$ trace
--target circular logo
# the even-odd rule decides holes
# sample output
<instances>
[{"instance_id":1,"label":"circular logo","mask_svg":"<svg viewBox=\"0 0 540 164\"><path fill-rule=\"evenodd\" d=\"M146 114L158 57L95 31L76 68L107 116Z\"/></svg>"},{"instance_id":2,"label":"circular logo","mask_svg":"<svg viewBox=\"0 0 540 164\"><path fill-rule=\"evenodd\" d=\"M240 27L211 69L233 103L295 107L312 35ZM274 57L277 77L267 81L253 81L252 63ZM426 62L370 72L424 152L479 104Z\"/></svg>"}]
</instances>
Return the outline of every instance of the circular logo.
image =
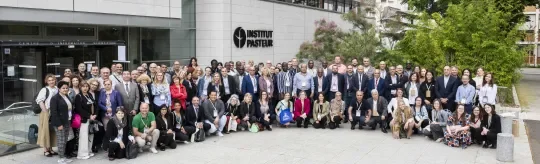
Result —
<instances>
[{"instance_id":1,"label":"circular logo","mask_svg":"<svg viewBox=\"0 0 540 164\"><path fill-rule=\"evenodd\" d=\"M237 28L236 28L233 34L233 39L234 43L237 48L243 48L245 46L246 42L246 34L244 29L241 28L243 27L239 27Z\"/></svg>"}]
</instances>

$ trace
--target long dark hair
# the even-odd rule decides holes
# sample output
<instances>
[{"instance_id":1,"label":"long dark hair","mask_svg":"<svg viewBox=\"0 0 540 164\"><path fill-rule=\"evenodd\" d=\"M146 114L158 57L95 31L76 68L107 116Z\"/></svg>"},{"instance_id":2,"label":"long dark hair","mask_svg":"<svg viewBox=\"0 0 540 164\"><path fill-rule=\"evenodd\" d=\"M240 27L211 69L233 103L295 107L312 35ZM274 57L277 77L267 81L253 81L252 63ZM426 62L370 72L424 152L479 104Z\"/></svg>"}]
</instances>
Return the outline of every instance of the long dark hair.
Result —
<instances>
[{"instance_id":1,"label":"long dark hair","mask_svg":"<svg viewBox=\"0 0 540 164\"><path fill-rule=\"evenodd\" d=\"M475 122L476 118L477 119L475 115L474 116L474 111L477 107L479 109L479 113L478 117L479 117L478 119L482 120L483 116L484 116L485 112L480 106L474 106L473 109L473 111L470 117L470 121L469 119L470 122Z\"/></svg>"},{"instance_id":2,"label":"long dark hair","mask_svg":"<svg viewBox=\"0 0 540 164\"><path fill-rule=\"evenodd\" d=\"M489 72L485 74L483 78L483 83L484 85L488 84L490 84L488 85L492 87L494 83L494 77L493 73ZM489 83L486 82L486 77L487 75L491 75L491 79Z\"/></svg>"},{"instance_id":3,"label":"long dark hair","mask_svg":"<svg viewBox=\"0 0 540 164\"><path fill-rule=\"evenodd\" d=\"M188 67L195 67L192 65L192 61L193 61L197 62L197 65L194 66L197 67L198 65L198 64L197 58L195 57L193 57L191 58L190 59Z\"/></svg>"},{"instance_id":4,"label":"long dark hair","mask_svg":"<svg viewBox=\"0 0 540 164\"><path fill-rule=\"evenodd\" d=\"M458 105L455 112L454 111L453 117L453 121L451 121L455 124L457 124L459 122L463 123L460 125L465 126L466 126L465 121L466 123L466 114L465 110L461 115L462 116L458 116L458 110L457 108L461 107L460 106L464 108L465 108L465 106L460 104L461 105ZM459 121L458 119L459 117Z\"/></svg>"}]
</instances>

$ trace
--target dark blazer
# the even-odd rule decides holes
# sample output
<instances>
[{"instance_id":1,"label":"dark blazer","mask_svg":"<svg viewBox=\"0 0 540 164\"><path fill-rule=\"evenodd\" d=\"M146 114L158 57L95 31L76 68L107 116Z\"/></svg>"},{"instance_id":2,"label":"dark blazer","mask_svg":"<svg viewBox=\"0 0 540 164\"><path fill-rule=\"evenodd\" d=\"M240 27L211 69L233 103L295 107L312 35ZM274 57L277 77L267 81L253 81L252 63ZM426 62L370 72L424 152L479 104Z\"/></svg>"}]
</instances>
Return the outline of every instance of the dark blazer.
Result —
<instances>
[{"instance_id":1,"label":"dark blazer","mask_svg":"<svg viewBox=\"0 0 540 164\"><path fill-rule=\"evenodd\" d=\"M237 89L238 85L239 84L237 84L235 79L237 79L233 76L229 75L227 75L227 80L229 87L230 95L235 94L237 94L238 88ZM222 75L222 79L221 83L223 87L224 86L223 77ZM225 90L223 90L223 94L225 95Z\"/></svg>"},{"instance_id":2,"label":"dark blazer","mask_svg":"<svg viewBox=\"0 0 540 164\"><path fill-rule=\"evenodd\" d=\"M215 91L219 93L220 94L217 96L222 97L225 95L225 90L223 85L218 86L219 91L217 90L216 89L214 83L209 83L208 86L207 91L207 95L210 96L211 91Z\"/></svg>"},{"instance_id":3,"label":"dark blazer","mask_svg":"<svg viewBox=\"0 0 540 164\"><path fill-rule=\"evenodd\" d=\"M75 112L79 114L81 118L81 123L87 123L87 122L91 115L95 115L96 114L99 109L97 106L97 102L96 102L94 97L90 94L88 94L88 98L87 98L81 93L79 93L79 94L75 96L75 102L74 100L75 108ZM92 113L92 104L94 107L94 112L96 112L96 113Z\"/></svg>"},{"instance_id":4,"label":"dark blazer","mask_svg":"<svg viewBox=\"0 0 540 164\"><path fill-rule=\"evenodd\" d=\"M373 104L373 98L371 98L367 99L367 103L368 101L373 108L376 105L377 109L377 111L379 114L379 116L387 116L388 112L387 114L388 101L382 96L379 96L377 103L377 104Z\"/></svg>"},{"instance_id":5,"label":"dark blazer","mask_svg":"<svg viewBox=\"0 0 540 164\"><path fill-rule=\"evenodd\" d=\"M156 127L159 131L160 129L160 133L165 133L169 130L173 130L174 132L175 126L175 122L174 117L172 113L168 112L165 116L167 120L165 120L161 117L161 113L160 112L157 116L156 114ZM167 121L167 124L165 124L165 121Z\"/></svg>"},{"instance_id":6,"label":"dark blazer","mask_svg":"<svg viewBox=\"0 0 540 164\"><path fill-rule=\"evenodd\" d=\"M436 96L435 93L435 82L433 81L429 83L426 81L424 81L420 86L419 92L419 96L424 100L427 100L431 102L432 103ZM428 91L429 90L430 94L431 97L426 99L426 94ZM429 89L427 88L429 87Z\"/></svg>"},{"instance_id":7,"label":"dark blazer","mask_svg":"<svg viewBox=\"0 0 540 164\"><path fill-rule=\"evenodd\" d=\"M191 101L193 98L193 97L197 95L197 86L190 80L184 80L182 84L183 84L186 89L187 95L187 97L186 102L191 103Z\"/></svg>"},{"instance_id":8,"label":"dark blazer","mask_svg":"<svg viewBox=\"0 0 540 164\"><path fill-rule=\"evenodd\" d=\"M455 77L449 76L449 79L447 83L447 85L445 88L444 81L444 76L440 76L434 81L436 81L435 86L435 93L437 98L448 98L450 102L454 102L452 101L455 100L455 97L458 85L457 84L457 80Z\"/></svg>"},{"instance_id":9,"label":"dark blazer","mask_svg":"<svg viewBox=\"0 0 540 164\"><path fill-rule=\"evenodd\" d=\"M173 111L171 113L172 125L173 131L178 132L182 130L176 128L177 125L180 125L180 127L184 127L187 121L186 120L185 114L180 114L180 116L178 115ZM178 117L181 117L181 121L179 122L176 121L177 116Z\"/></svg>"},{"instance_id":10,"label":"dark blazer","mask_svg":"<svg viewBox=\"0 0 540 164\"><path fill-rule=\"evenodd\" d=\"M349 75L347 73L343 76L345 76L345 90L347 90L347 92L352 92L354 93L359 90L358 78L355 78L355 74L354 73L350 75L349 88L348 90L347 87L347 81L349 77Z\"/></svg>"},{"instance_id":11,"label":"dark blazer","mask_svg":"<svg viewBox=\"0 0 540 164\"><path fill-rule=\"evenodd\" d=\"M200 104L198 111L198 114L195 113L195 110L193 106L191 104L187 109L186 113L185 114L185 126L196 126L196 123L199 122L203 122L203 121L205 118L204 110Z\"/></svg>"},{"instance_id":12,"label":"dark blazer","mask_svg":"<svg viewBox=\"0 0 540 164\"><path fill-rule=\"evenodd\" d=\"M367 98L371 98L371 90L376 89L378 90L379 95L384 95L385 93L385 80L381 78L378 78L379 81L378 82L377 86L373 86L375 85L375 78L373 78L369 80L368 89L367 93L364 95L368 95ZM365 96L364 98L366 98Z\"/></svg>"},{"instance_id":13,"label":"dark blazer","mask_svg":"<svg viewBox=\"0 0 540 164\"><path fill-rule=\"evenodd\" d=\"M143 91L142 86L141 88L140 84L137 84L139 91L139 99L141 103L141 104L145 102L144 97L147 96L150 104L151 102L152 104L153 98L154 100L152 93L152 89L151 84L147 84L148 92L145 96L145 93Z\"/></svg>"},{"instance_id":14,"label":"dark blazer","mask_svg":"<svg viewBox=\"0 0 540 164\"><path fill-rule=\"evenodd\" d=\"M255 94L254 86L251 79L249 75L245 75L242 82L242 89L241 87L242 95L249 93L253 95ZM255 76L255 83L258 83L258 78L259 77ZM258 87L258 84L255 84L255 87ZM256 90L259 91L259 89Z\"/></svg>"},{"instance_id":15,"label":"dark blazer","mask_svg":"<svg viewBox=\"0 0 540 164\"><path fill-rule=\"evenodd\" d=\"M240 106L239 115L238 115L240 119L242 119L246 116L248 116L250 119L252 116L256 116L255 103L252 102L249 106L249 108L248 109L248 104L244 102L242 102Z\"/></svg>"},{"instance_id":16,"label":"dark blazer","mask_svg":"<svg viewBox=\"0 0 540 164\"><path fill-rule=\"evenodd\" d=\"M360 91L364 92L364 96L368 91L368 83L369 77L365 74L360 74L356 73L354 77L356 79L355 84ZM358 86L361 79L362 82L361 83L362 86Z\"/></svg>"},{"instance_id":17,"label":"dark blazer","mask_svg":"<svg viewBox=\"0 0 540 164\"><path fill-rule=\"evenodd\" d=\"M500 116L497 114L492 115L492 117L491 126L488 126L488 117L490 117L486 114L481 122L481 127L486 127L489 131L490 132L497 134L497 133L501 133L501 123Z\"/></svg>"},{"instance_id":18,"label":"dark blazer","mask_svg":"<svg viewBox=\"0 0 540 164\"><path fill-rule=\"evenodd\" d=\"M106 149L107 148L109 147L109 143L115 139L118 135L118 129L115 124L113 120L111 120L107 123L106 128L105 136L104 140L103 145ZM123 129L123 131L122 142L127 146L128 143L130 142L128 137L131 131L131 125L126 125Z\"/></svg>"},{"instance_id":19,"label":"dark blazer","mask_svg":"<svg viewBox=\"0 0 540 164\"><path fill-rule=\"evenodd\" d=\"M317 99L318 97L318 92L319 94L318 87L321 85L322 85L322 89L321 93L322 91L324 94L324 92L328 86L328 84L325 77L323 75L322 79L322 83L323 84L319 84L318 80L318 76L314 76L316 77L313 77L314 87L314 98ZM326 99L326 94L325 97Z\"/></svg>"},{"instance_id":20,"label":"dark blazer","mask_svg":"<svg viewBox=\"0 0 540 164\"><path fill-rule=\"evenodd\" d=\"M50 122L51 120L53 126L56 127L67 125L69 120L68 107L68 106L65 101L60 95L61 94L57 94L50 98L50 109L51 115ZM67 95L65 96L69 98ZM72 108L74 107L73 105Z\"/></svg>"},{"instance_id":21,"label":"dark blazer","mask_svg":"<svg viewBox=\"0 0 540 164\"><path fill-rule=\"evenodd\" d=\"M342 93L343 94L345 90L345 76L343 74L339 74L338 72L337 76L338 80L338 91ZM327 94L329 93L331 89L332 79L332 73L329 73L326 77L326 82L327 86L325 90L324 91L325 94Z\"/></svg>"}]
</instances>

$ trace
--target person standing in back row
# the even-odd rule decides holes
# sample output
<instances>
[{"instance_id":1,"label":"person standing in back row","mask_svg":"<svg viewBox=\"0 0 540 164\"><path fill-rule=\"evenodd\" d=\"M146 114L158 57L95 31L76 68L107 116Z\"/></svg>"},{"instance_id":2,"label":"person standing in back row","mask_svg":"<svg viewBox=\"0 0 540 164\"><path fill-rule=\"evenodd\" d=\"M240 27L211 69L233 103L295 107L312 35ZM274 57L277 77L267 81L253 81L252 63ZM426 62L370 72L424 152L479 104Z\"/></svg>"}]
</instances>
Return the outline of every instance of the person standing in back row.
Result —
<instances>
[{"instance_id":1,"label":"person standing in back row","mask_svg":"<svg viewBox=\"0 0 540 164\"><path fill-rule=\"evenodd\" d=\"M455 110L455 106L454 104L457 87L457 80L454 76L450 76L450 67L445 65L444 70L444 75L437 78L435 87L436 87L435 91L436 97L440 99L443 107L443 109L448 109L452 112L456 111Z\"/></svg>"}]
</instances>

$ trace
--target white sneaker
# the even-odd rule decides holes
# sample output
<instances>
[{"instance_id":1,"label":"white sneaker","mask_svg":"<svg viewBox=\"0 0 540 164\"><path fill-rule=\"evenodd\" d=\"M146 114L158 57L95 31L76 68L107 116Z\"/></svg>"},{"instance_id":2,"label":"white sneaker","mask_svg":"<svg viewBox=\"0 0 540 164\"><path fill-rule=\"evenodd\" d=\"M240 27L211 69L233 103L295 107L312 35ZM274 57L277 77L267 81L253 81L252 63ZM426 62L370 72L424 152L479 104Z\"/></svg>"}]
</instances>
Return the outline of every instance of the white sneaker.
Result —
<instances>
[{"instance_id":1,"label":"white sneaker","mask_svg":"<svg viewBox=\"0 0 540 164\"><path fill-rule=\"evenodd\" d=\"M217 134L219 137L223 137L224 136L221 132L217 132Z\"/></svg>"},{"instance_id":2,"label":"white sneaker","mask_svg":"<svg viewBox=\"0 0 540 164\"><path fill-rule=\"evenodd\" d=\"M157 154L159 152L154 148L150 148L150 150L152 153Z\"/></svg>"},{"instance_id":3,"label":"white sneaker","mask_svg":"<svg viewBox=\"0 0 540 164\"><path fill-rule=\"evenodd\" d=\"M66 164L67 162L66 163L65 158L62 158L57 161L59 164Z\"/></svg>"},{"instance_id":4,"label":"white sneaker","mask_svg":"<svg viewBox=\"0 0 540 164\"><path fill-rule=\"evenodd\" d=\"M143 153L143 150L144 149L140 148L138 149L139 153Z\"/></svg>"},{"instance_id":5,"label":"white sneaker","mask_svg":"<svg viewBox=\"0 0 540 164\"><path fill-rule=\"evenodd\" d=\"M63 160L67 163L70 163L74 160L68 159Z\"/></svg>"},{"instance_id":6,"label":"white sneaker","mask_svg":"<svg viewBox=\"0 0 540 164\"><path fill-rule=\"evenodd\" d=\"M184 142L185 144L189 144L191 142L185 141Z\"/></svg>"},{"instance_id":7,"label":"white sneaker","mask_svg":"<svg viewBox=\"0 0 540 164\"><path fill-rule=\"evenodd\" d=\"M89 156L92 157L96 154L93 153L89 153Z\"/></svg>"},{"instance_id":8,"label":"white sneaker","mask_svg":"<svg viewBox=\"0 0 540 164\"><path fill-rule=\"evenodd\" d=\"M91 157L89 156L78 156L77 159L84 159L82 160L88 159Z\"/></svg>"}]
</instances>

